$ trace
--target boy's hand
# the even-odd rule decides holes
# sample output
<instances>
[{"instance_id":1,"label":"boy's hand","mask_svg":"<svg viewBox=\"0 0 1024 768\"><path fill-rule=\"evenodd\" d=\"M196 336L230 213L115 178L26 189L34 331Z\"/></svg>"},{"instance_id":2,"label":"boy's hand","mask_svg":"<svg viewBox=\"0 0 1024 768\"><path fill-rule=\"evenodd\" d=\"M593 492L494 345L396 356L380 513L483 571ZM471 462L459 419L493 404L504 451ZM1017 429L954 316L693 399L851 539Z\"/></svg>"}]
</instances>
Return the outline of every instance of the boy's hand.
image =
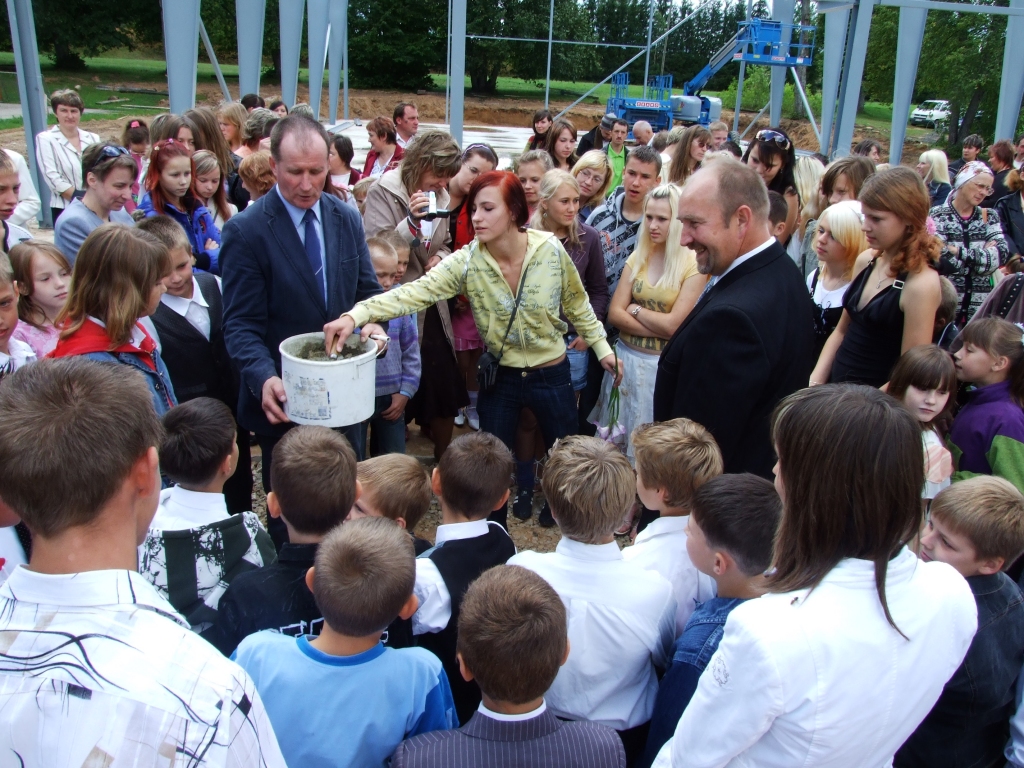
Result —
<instances>
[{"instance_id":1,"label":"boy's hand","mask_svg":"<svg viewBox=\"0 0 1024 768\"><path fill-rule=\"evenodd\" d=\"M399 393L393 393L391 405L380 415L386 420L391 421L395 421L402 417L404 411L409 399L406 395Z\"/></svg>"}]
</instances>

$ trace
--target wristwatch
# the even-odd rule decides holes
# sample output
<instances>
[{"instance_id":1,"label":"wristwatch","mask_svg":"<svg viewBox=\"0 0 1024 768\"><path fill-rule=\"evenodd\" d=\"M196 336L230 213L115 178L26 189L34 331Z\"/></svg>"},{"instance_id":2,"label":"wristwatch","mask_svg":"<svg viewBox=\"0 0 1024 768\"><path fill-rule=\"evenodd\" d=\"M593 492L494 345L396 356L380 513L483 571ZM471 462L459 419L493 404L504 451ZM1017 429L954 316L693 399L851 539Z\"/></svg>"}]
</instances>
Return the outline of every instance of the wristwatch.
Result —
<instances>
[{"instance_id":1,"label":"wristwatch","mask_svg":"<svg viewBox=\"0 0 1024 768\"><path fill-rule=\"evenodd\" d=\"M638 305L637 305L630 313L632 317L637 318L638 315L642 308L642 306Z\"/></svg>"}]
</instances>

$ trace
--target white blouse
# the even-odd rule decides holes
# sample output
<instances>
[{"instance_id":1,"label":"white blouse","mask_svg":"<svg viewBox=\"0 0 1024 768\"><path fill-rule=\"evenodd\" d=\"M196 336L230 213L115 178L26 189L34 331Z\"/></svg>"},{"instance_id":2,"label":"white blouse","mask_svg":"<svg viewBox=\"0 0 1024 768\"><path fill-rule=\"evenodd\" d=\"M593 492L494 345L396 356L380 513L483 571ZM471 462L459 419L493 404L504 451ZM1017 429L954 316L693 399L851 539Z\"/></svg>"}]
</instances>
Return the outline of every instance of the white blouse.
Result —
<instances>
[{"instance_id":1,"label":"white blouse","mask_svg":"<svg viewBox=\"0 0 1024 768\"><path fill-rule=\"evenodd\" d=\"M738 605L727 618L724 635L676 729L655 760L654 768L756 767L879 768L890 765L894 754L934 706L946 683L964 659L977 627L977 606L966 580L947 563L922 562L905 548L888 563L885 592L891 616L905 638L888 624L877 596L872 562L853 559L842 560L815 589L763 596Z\"/></svg>"}]
</instances>

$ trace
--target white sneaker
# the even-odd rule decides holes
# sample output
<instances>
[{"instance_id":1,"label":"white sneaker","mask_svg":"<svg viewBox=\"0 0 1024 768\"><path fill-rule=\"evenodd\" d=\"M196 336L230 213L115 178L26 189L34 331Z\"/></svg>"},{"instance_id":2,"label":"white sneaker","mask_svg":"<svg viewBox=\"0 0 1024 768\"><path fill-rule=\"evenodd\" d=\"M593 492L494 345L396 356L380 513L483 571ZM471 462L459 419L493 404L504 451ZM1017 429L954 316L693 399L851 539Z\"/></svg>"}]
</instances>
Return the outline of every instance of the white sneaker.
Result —
<instances>
[{"instance_id":1,"label":"white sneaker","mask_svg":"<svg viewBox=\"0 0 1024 768\"><path fill-rule=\"evenodd\" d=\"M464 426L466 422L465 409L460 409L454 420L454 424L457 426Z\"/></svg>"},{"instance_id":2,"label":"white sneaker","mask_svg":"<svg viewBox=\"0 0 1024 768\"><path fill-rule=\"evenodd\" d=\"M479 417L475 407L470 406L465 410L467 420L470 427L474 430L480 430L480 424Z\"/></svg>"}]
</instances>

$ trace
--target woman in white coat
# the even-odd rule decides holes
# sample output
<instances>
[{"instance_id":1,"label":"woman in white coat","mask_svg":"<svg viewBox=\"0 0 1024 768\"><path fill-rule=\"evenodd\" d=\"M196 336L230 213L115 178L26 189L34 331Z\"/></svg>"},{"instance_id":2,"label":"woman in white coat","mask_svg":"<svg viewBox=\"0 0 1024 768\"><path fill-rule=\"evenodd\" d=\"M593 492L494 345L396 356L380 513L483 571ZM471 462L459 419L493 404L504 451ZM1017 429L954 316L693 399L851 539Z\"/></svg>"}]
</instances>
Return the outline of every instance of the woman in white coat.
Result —
<instances>
[{"instance_id":1,"label":"woman in white coat","mask_svg":"<svg viewBox=\"0 0 1024 768\"><path fill-rule=\"evenodd\" d=\"M776 540L772 569L767 572L769 594L736 607L728 617L724 635L674 733L655 760L655 767L741 766L748 767L882 768L930 710L967 651L978 624L975 601L965 580L948 564L921 561L905 546L922 524L919 494L924 481L919 425L896 400L871 387L840 384L801 390L782 402L774 415L773 437L779 458L774 473L785 510Z\"/></svg>"}]
</instances>

